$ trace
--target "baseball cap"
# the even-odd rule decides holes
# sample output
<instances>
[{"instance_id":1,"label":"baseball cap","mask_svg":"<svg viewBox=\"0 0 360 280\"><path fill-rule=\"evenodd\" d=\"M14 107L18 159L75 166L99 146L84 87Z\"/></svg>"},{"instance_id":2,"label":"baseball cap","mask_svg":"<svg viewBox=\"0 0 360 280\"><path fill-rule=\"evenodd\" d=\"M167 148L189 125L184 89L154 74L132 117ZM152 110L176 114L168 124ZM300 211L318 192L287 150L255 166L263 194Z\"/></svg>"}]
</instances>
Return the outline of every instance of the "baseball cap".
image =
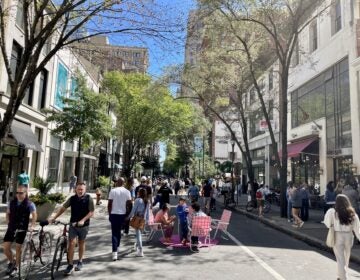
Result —
<instances>
[{"instance_id":1,"label":"baseball cap","mask_svg":"<svg viewBox=\"0 0 360 280\"><path fill-rule=\"evenodd\" d=\"M141 182L143 182L147 180L147 177L146 176L142 176L141 178Z\"/></svg>"}]
</instances>

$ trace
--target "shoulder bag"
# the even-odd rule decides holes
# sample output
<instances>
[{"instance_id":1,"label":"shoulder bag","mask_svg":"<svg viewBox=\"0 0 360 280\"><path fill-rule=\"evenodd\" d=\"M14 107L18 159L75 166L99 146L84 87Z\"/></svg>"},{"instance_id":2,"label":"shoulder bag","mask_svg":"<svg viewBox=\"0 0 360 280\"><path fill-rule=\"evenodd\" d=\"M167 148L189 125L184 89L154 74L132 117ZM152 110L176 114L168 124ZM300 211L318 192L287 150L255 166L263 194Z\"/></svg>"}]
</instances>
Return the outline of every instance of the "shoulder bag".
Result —
<instances>
[{"instance_id":1,"label":"shoulder bag","mask_svg":"<svg viewBox=\"0 0 360 280\"><path fill-rule=\"evenodd\" d=\"M333 248L335 244L335 236L334 225L334 221L329 228L326 240L326 245L331 248ZM333 222L335 218L336 217L333 217Z\"/></svg>"},{"instance_id":2,"label":"shoulder bag","mask_svg":"<svg viewBox=\"0 0 360 280\"><path fill-rule=\"evenodd\" d=\"M143 230L145 225L145 219L143 217L139 216L134 216L130 221L129 225L135 229L138 229Z\"/></svg>"}]
</instances>

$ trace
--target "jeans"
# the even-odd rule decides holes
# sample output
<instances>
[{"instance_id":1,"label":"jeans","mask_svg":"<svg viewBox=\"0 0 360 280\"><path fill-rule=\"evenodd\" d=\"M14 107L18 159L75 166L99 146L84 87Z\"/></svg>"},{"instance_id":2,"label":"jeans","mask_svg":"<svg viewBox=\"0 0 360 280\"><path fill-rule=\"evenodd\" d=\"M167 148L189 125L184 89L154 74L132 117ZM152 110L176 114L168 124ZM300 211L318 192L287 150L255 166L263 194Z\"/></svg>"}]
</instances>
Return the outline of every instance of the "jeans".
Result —
<instances>
[{"instance_id":1,"label":"jeans","mask_svg":"<svg viewBox=\"0 0 360 280\"><path fill-rule=\"evenodd\" d=\"M117 252L118 247L120 246L121 234L121 228L126 216L125 214L121 215L117 214L110 214L109 220L111 224L112 238L112 252Z\"/></svg>"},{"instance_id":2,"label":"jeans","mask_svg":"<svg viewBox=\"0 0 360 280\"><path fill-rule=\"evenodd\" d=\"M287 218L290 219L292 218L292 214L291 216L292 210L292 204L291 200L288 200L287 203Z\"/></svg>"},{"instance_id":3,"label":"jeans","mask_svg":"<svg viewBox=\"0 0 360 280\"><path fill-rule=\"evenodd\" d=\"M142 238L141 231L140 229L136 229L135 231L136 235L136 247L140 250L142 250Z\"/></svg>"},{"instance_id":4,"label":"jeans","mask_svg":"<svg viewBox=\"0 0 360 280\"><path fill-rule=\"evenodd\" d=\"M188 223L186 222L180 222L180 241L185 240L183 239L188 240Z\"/></svg>"},{"instance_id":5,"label":"jeans","mask_svg":"<svg viewBox=\"0 0 360 280\"><path fill-rule=\"evenodd\" d=\"M301 219L304 221L307 221L309 217L309 199L302 199L301 215Z\"/></svg>"}]
</instances>

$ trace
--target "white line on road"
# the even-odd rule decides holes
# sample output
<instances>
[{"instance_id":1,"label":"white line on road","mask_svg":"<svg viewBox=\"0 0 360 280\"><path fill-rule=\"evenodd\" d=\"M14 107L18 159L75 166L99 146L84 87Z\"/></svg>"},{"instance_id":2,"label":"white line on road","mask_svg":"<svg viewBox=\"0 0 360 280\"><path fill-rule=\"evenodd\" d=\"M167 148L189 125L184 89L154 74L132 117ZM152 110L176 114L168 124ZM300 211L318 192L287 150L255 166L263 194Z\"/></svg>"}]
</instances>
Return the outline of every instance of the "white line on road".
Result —
<instances>
[{"instance_id":1,"label":"white line on road","mask_svg":"<svg viewBox=\"0 0 360 280\"><path fill-rule=\"evenodd\" d=\"M237 245L251 257L257 262L267 271L277 280L287 280L284 278L277 272L266 263L259 257L254 253L247 247L244 245L237 239L228 232L227 233L227 234L232 241Z\"/></svg>"}]
</instances>

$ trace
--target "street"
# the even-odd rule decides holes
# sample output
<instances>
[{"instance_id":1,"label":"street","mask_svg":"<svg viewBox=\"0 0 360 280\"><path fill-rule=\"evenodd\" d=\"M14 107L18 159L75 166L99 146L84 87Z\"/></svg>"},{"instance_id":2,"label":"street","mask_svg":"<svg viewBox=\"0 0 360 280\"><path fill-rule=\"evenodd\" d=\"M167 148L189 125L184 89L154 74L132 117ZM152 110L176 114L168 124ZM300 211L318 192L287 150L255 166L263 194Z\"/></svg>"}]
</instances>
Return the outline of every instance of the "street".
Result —
<instances>
[{"instance_id":1,"label":"street","mask_svg":"<svg viewBox=\"0 0 360 280\"><path fill-rule=\"evenodd\" d=\"M70 278L75 279L118 279L122 277L129 279L139 279L145 277L151 279L223 279L296 279L336 279L336 262L330 254L315 249L300 241L266 226L239 213L233 212L229 229L229 235L218 234L220 242L208 252L202 251L198 254L191 253L188 248L176 248L166 247L158 241L158 236L149 244L144 243L144 258L135 257L133 246L135 238L132 231L129 236L122 238L121 244L122 252L118 261L111 261L110 226L104 213L105 205L101 205L96 211L96 217L92 219L90 232L87 241L86 255L83 271L74 273ZM42 269L37 262L29 279L50 279L49 269ZM360 267L356 265L351 265L350 279L360 279ZM6 262L2 253L1 258L1 267L0 278L6 279L4 271ZM222 209L218 207L217 212L213 214L216 218L220 216ZM65 278L60 271L56 278L61 279ZM172 198L172 206L177 202ZM65 269L65 263L60 269Z\"/></svg>"}]
</instances>

